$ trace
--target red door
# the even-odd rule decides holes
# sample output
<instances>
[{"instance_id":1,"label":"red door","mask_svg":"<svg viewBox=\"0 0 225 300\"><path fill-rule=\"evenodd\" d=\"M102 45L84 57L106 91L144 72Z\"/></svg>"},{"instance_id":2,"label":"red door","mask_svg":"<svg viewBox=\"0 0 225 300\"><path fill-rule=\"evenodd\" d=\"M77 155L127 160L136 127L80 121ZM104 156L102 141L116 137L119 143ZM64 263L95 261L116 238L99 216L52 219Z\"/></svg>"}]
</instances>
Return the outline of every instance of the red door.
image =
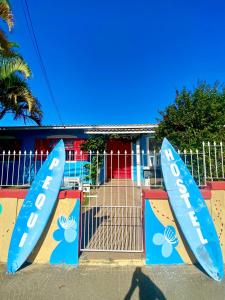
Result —
<instances>
[{"instance_id":1,"label":"red door","mask_svg":"<svg viewBox=\"0 0 225 300\"><path fill-rule=\"evenodd\" d=\"M131 179L131 142L126 140L112 139L110 139L107 144L107 175L108 179L114 178L117 179ZM113 153L111 156L111 151L113 151ZM118 155L118 151L120 152ZM126 155L125 153L126 150Z\"/></svg>"}]
</instances>

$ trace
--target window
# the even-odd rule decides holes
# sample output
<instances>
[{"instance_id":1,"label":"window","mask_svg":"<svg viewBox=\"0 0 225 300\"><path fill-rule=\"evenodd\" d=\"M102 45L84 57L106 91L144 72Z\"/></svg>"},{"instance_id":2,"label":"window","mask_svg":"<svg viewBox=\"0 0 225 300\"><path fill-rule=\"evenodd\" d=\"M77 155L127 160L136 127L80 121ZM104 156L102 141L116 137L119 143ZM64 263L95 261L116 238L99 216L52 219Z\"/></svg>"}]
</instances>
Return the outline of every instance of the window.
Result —
<instances>
[{"instance_id":1,"label":"window","mask_svg":"<svg viewBox=\"0 0 225 300\"><path fill-rule=\"evenodd\" d=\"M84 139L72 139L66 138L62 140L64 140L66 152L66 160L69 161L75 161L88 160L88 153L86 152L82 152L82 155L80 147L85 141ZM37 139L35 145L35 150L37 150L38 154L40 154L42 150L44 155L46 153L51 151L60 139L56 138L57 139Z\"/></svg>"},{"instance_id":2,"label":"window","mask_svg":"<svg viewBox=\"0 0 225 300\"><path fill-rule=\"evenodd\" d=\"M147 164L151 167L153 167L155 168L160 166L160 158L159 153L160 145L155 139L149 138L148 141L148 152L149 150L148 161L149 163Z\"/></svg>"},{"instance_id":3,"label":"window","mask_svg":"<svg viewBox=\"0 0 225 300\"><path fill-rule=\"evenodd\" d=\"M74 156L75 154L74 160L78 161L83 160L85 161L88 160L88 153L86 152L82 152L82 155L81 153L80 146L86 141L82 139L76 139L74 142Z\"/></svg>"},{"instance_id":4,"label":"window","mask_svg":"<svg viewBox=\"0 0 225 300\"><path fill-rule=\"evenodd\" d=\"M4 150L7 154L9 150L12 154L15 150L17 154L21 149L21 141L17 139L0 139L0 154L1 152L1 155Z\"/></svg>"},{"instance_id":5,"label":"window","mask_svg":"<svg viewBox=\"0 0 225 300\"><path fill-rule=\"evenodd\" d=\"M17 159L18 155L15 155L14 157L13 153L15 150L15 154L18 154L21 149L21 141L17 139L0 139L0 160L2 161L4 159L9 159L10 160ZM3 157L3 151L5 151L5 153L4 158ZM8 155L8 154L10 150L10 155Z\"/></svg>"}]
</instances>

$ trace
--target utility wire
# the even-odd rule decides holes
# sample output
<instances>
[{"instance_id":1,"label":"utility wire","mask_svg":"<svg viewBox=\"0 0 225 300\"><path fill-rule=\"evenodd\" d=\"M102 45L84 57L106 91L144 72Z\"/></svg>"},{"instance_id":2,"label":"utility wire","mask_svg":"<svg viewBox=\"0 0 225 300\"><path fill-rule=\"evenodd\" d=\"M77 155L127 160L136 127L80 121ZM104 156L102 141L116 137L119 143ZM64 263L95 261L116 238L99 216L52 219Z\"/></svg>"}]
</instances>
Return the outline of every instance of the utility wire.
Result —
<instances>
[{"instance_id":1,"label":"utility wire","mask_svg":"<svg viewBox=\"0 0 225 300\"><path fill-rule=\"evenodd\" d=\"M64 126L63 122L57 103L57 102L54 95L53 90L50 83L44 62L41 55L33 25L31 16L27 0L21 0L22 5L25 18L28 30L36 53L38 58L42 73L46 83L50 96L51 99L59 120L62 126L63 124Z\"/></svg>"}]
</instances>

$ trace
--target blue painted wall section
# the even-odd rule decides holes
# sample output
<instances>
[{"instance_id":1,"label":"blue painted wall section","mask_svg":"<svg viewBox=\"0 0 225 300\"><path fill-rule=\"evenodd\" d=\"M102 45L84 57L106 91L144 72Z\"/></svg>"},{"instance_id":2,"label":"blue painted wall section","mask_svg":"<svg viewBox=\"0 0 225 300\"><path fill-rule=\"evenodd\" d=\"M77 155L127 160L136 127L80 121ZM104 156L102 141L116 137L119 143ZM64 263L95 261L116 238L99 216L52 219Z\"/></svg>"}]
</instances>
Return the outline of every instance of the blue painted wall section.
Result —
<instances>
[{"instance_id":1,"label":"blue painted wall section","mask_svg":"<svg viewBox=\"0 0 225 300\"><path fill-rule=\"evenodd\" d=\"M53 238L59 243L53 251L50 258L50 264L59 264L78 265L79 243L79 233L80 211L80 201L78 198L72 212L69 216L60 216L57 222L58 228L53 234Z\"/></svg>"},{"instance_id":2,"label":"blue painted wall section","mask_svg":"<svg viewBox=\"0 0 225 300\"><path fill-rule=\"evenodd\" d=\"M73 161L71 162L66 162L65 164L64 177L69 178L78 178L84 183L90 183L90 181L88 177L89 173L89 169L85 166L87 166L91 163L87 161Z\"/></svg>"},{"instance_id":3,"label":"blue painted wall section","mask_svg":"<svg viewBox=\"0 0 225 300\"><path fill-rule=\"evenodd\" d=\"M184 263L182 259L176 249L177 244L178 246L179 241L176 235L176 229L172 226L168 226L166 227L162 225L154 213L151 206L149 199L145 199L145 240L146 262L147 265L156 264L182 264Z\"/></svg>"},{"instance_id":4,"label":"blue painted wall section","mask_svg":"<svg viewBox=\"0 0 225 300\"><path fill-rule=\"evenodd\" d=\"M54 138L61 137L65 136L65 138L75 138L86 139L90 136L84 133L84 130L76 129L72 132L67 129L63 129L57 130L57 134L53 129L41 129L39 130L35 129L28 131L24 130L8 132L8 134L12 134L17 139L21 141L21 150L23 154L26 149L27 155L25 160L22 154L20 161L20 163L17 155L14 164L13 161L12 154L9 162L8 160L7 154L5 158L7 160L4 162L0 161L0 173L1 183L4 185L23 185L28 183L31 184L35 176L35 171L39 169L41 165L41 162L37 160L34 164L34 160L29 158L30 151L35 151L35 140L38 139ZM86 168L82 168L82 164L86 165L90 163L89 161L77 161L72 163L66 162L65 167L65 177L76 177L85 183L89 183L89 180L85 177L87 177L88 170ZM144 182L144 174L143 167L148 166L147 155L147 140L150 136L145 134L140 134L139 138L140 140L140 147L141 155L140 153L141 165L141 181ZM137 180L136 153L136 144L135 140L132 144L132 149L134 154L132 158L133 162L132 175L133 181L136 182ZM99 184L102 184L104 181L104 171L107 175L107 171L102 167L100 171ZM7 176L7 174L12 174L13 170L13 164L16 171L18 170L14 176ZM142 155L142 151L144 151L145 155Z\"/></svg>"},{"instance_id":5,"label":"blue painted wall section","mask_svg":"<svg viewBox=\"0 0 225 300\"><path fill-rule=\"evenodd\" d=\"M3 162L5 163L0 162L0 172L1 184L6 185L23 185L28 183L31 184L35 178L35 174L41 167L41 161L35 160L31 157L31 159L28 152L27 158L21 157L20 161L9 161ZM78 178L84 183L90 183L88 176L89 171L85 166L91 163L87 161L76 161L72 162L65 162L64 177L69 178ZM13 165L16 172L13 173ZM102 182L104 181L102 176ZM11 174L14 174L13 177ZM103 175L103 170L102 173Z\"/></svg>"},{"instance_id":6,"label":"blue painted wall section","mask_svg":"<svg viewBox=\"0 0 225 300\"><path fill-rule=\"evenodd\" d=\"M144 182L144 172L143 167L148 166L147 149L147 137L143 135L140 138L140 143L141 159L141 181ZM144 154L143 152L144 150Z\"/></svg>"}]
</instances>

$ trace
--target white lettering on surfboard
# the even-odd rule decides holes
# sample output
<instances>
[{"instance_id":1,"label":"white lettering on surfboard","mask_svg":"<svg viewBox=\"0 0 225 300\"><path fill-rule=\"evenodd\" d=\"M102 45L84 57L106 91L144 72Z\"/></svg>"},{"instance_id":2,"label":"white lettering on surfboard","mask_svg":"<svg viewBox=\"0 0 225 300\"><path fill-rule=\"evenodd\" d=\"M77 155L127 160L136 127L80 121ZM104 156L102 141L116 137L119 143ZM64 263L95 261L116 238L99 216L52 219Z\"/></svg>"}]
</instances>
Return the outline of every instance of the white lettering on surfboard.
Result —
<instances>
[{"instance_id":1,"label":"white lettering on surfboard","mask_svg":"<svg viewBox=\"0 0 225 300\"><path fill-rule=\"evenodd\" d=\"M208 240L203 237L202 231L200 225L200 224L194 210L193 209L190 202L190 195L188 192L188 190L183 181L180 177L176 180L176 184L180 193L180 197L184 202L186 206L189 211L187 212L191 222L196 231L197 234L200 241L203 245L208 243ZM171 149L165 149L164 152L168 162L170 162L170 168L171 172L174 177L179 177L180 175L180 171L178 166L174 160L174 157L172 152Z\"/></svg>"},{"instance_id":2,"label":"white lettering on surfboard","mask_svg":"<svg viewBox=\"0 0 225 300\"><path fill-rule=\"evenodd\" d=\"M178 177L180 175L180 171L177 165L178 164L173 163L171 165L170 163L170 168L173 175L173 176Z\"/></svg>"},{"instance_id":3,"label":"white lettering on surfboard","mask_svg":"<svg viewBox=\"0 0 225 300\"><path fill-rule=\"evenodd\" d=\"M32 212L29 218L27 223L27 227L31 229L32 228L34 227L38 218L38 214L37 214L33 212Z\"/></svg>"},{"instance_id":4,"label":"white lettering on surfboard","mask_svg":"<svg viewBox=\"0 0 225 300\"><path fill-rule=\"evenodd\" d=\"M27 222L27 228L31 229L34 228L38 219L38 213L31 212ZM45 194L42 192L43 193L39 193L35 201L35 207L40 211L44 205L46 198ZM46 176L46 177L42 186L42 188L47 191L53 179L51 176ZM19 248L21 248L24 246L27 239L28 233L26 232L24 232L22 236L19 244ZM49 167L49 170L52 170L59 165L59 159L55 158L54 157Z\"/></svg>"},{"instance_id":5,"label":"white lettering on surfboard","mask_svg":"<svg viewBox=\"0 0 225 300\"><path fill-rule=\"evenodd\" d=\"M47 190L53 178L51 176L47 176L42 186L43 189Z\"/></svg>"},{"instance_id":6,"label":"white lettering on surfboard","mask_svg":"<svg viewBox=\"0 0 225 300\"><path fill-rule=\"evenodd\" d=\"M168 161L173 160L174 160L173 154L171 150L172 149L167 149L165 150L165 154L166 156Z\"/></svg>"},{"instance_id":7,"label":"white lettering on surfboard","mask_svg":"<svg viewBox=\"0 0 225 300\"><path fill-rule=\"evenodd\" d=\"M26 233L24 233L20 241L19 246L21 249L24 245L28 234Z\"/></svg>"},{"instance_id":8,"label":"white lettering on surfboard","mask_svg":"<svg viewBox=\"0 0 225 300\"><path fill-rule=\"evenodd\" d=\"M49 170L51 170L59 165L59 159L55 158L51 161L53 162L50 164Z\"/></svg>"},{"instance_id":9,"label":"white lettering on surfboard","mask_svg":"<svg viewBox=\"0 0 225 300\"><path fill-rule=\"evenodd\" d=\"M40 193L37 198L35 202L35 206L40 210L44 204L46 198L45 194L41 193Z\"/></svg>"}]
</instances>

